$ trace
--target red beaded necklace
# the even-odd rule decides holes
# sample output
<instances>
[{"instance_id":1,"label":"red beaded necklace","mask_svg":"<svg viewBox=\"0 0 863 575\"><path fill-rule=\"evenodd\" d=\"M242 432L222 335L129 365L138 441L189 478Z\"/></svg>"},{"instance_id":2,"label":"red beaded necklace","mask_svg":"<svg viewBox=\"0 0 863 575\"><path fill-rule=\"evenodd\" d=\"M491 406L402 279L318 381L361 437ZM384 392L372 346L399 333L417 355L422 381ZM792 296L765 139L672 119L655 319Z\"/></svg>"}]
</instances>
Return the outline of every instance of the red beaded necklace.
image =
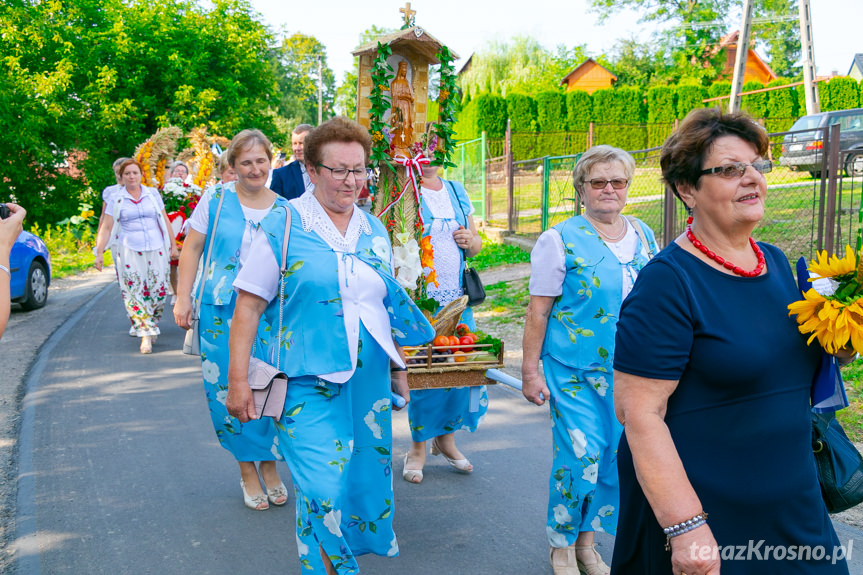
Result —
<instances>
[{"instance_id":1,"label":"red beaded necklace","mask_svg":"<svg viewBox=\"0 0 863 575\"><path fill-rule=\"evenodd\" d=\"M716 262L736 274L743 277L756 277L760 275L763 270L765 263L765 259L762 251L755 241L750 237L749 242L757 258L757 266L751 271L747 271L711 251L700 241L695 236L691 230L691 225L694 218L690 217L687 220L686 236L692 244L710 259Z\"/></svg>"}]
</instances>

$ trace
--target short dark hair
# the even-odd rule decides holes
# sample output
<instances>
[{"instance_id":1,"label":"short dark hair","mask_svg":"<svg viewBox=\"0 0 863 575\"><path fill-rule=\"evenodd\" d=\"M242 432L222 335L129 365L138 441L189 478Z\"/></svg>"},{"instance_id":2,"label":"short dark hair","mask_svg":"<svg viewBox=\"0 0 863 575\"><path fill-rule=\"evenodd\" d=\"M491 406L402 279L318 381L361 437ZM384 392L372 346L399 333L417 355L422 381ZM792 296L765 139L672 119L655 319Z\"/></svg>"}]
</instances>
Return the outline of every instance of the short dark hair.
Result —
<instances>
[{"instance_id":1,"label":"short dark hair","mask_svg":"<svg viewBox=\"0 0 863 575\"><path fill-rule=\"evenodd\" d=\"M245 129L234 136L228 148L223 154L226 155L228 164L233 168L237 156L241 153L252 149L256 146L262 146L270 162L272 162L272 145L270 141L261 131L254 129Z\"/></svg>"},{"instance_id":2,"label":"short dark hair","mask_svg":"<svg viewBox=\"0 0 863 575\"><path fill-rule=\"evenodd\" d=\"M322 149L326 144L334 142L343 143L358 143L363 147L366 165L368 164L371 151L372 140L367 129L358 123L340 115L323 123L309 132L304 141L304 157L307 166L317 166L322 160Z\"/></svg>"},{"instance_id":3,"label":"short dark hair","mask_svg":"<svg viewBox=\"0 0 863 575\"><path fill-rule=\"evenodd\" d=\"M303 123L298 125L292 130L292 134L298 135L307 132L311 131L314 127L309 124Z\"/></svg>"},{"instance_id":4,"label":"short dark hair","mask_svg":"<svg viewBox=\"0 0 863 575\"><path fill-rule=\"evenodd\" d=\"M748 115L742 112L725 113L715 108L702 108L691 111L672 135L665 142L661 150L660 161L663 180L680 199L677 184L684 184L697 189L704 166L704 161L716 140L724 136L735 136L752 145L759 155L765 158L770 144L765 130Z\"/></svg>"}]
</instances>

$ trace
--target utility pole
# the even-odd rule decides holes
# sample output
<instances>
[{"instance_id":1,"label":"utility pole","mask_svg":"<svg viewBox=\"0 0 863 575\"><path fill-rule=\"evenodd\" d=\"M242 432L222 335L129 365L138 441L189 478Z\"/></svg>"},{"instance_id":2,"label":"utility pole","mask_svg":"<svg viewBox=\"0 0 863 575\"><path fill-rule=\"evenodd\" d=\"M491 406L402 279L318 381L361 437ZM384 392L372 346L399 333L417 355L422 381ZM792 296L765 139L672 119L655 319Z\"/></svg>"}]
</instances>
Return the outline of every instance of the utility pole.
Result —
<instances>
[{"instance_id":1,"label":"utility pole","mask_svg":"<svg viewBox=\"0 0 863 575\"><path fill-rule=\"evenodd\" d=\"M752 0L743 0L741 30L740 28L737 44L733 76L732 86L728 108L729 113L739 111L740 107L740 98L738 95L742 90L745 73L750 41L751 25L754 5Z\"/></svg>"},{"instance_id":2,"label":"utility pole","mask_svg":"<svg viewBox=\"0 0 863 575\"><path fill-rule=\"evenodd\" d=\"M806 109L807 115L815 114L820 112L820 100L817 85L815 81L814 50L814 45L812 31L810 4L809 0L799 0L799 15L801 38L801 47L803 67L804 90Z\"/></svg>"},{"instance_id":3,"label":"utility pole","mask_svg":"<svg viewBox=\"0 0 863 575\"><path fill-rule=\"evenodd\" d=\"M318 69L318 125L322 125L322 95L323 89L322 66L322 58L320 54L317 55Z\"/></svg>"}]
</instances>

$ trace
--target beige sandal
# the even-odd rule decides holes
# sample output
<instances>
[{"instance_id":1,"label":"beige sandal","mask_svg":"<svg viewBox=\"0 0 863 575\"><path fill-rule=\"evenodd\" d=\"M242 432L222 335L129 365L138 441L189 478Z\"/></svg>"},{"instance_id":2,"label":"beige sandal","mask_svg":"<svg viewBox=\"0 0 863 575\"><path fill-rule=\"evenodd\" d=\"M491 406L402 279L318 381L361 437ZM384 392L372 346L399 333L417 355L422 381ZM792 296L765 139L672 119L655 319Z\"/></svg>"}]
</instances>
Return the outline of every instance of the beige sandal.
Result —
<instances>
[{"instance_id":1,"label":"beige sandal","mask_svg":"<svg viewBox=\"0 0 863 575\"><path fill-rule=\"evenodd\" d=\"M597 544L595 543L591 545L574 545L574 554L576 558L576 564L579 571L582 575L610 575L610 567L606 564L604 562L601 556L596 550L595 548ZM579 550L591 550L595 556L596 562L586 564L579 560L578 560L576 552Z\"/></svg>"}]
</instances>

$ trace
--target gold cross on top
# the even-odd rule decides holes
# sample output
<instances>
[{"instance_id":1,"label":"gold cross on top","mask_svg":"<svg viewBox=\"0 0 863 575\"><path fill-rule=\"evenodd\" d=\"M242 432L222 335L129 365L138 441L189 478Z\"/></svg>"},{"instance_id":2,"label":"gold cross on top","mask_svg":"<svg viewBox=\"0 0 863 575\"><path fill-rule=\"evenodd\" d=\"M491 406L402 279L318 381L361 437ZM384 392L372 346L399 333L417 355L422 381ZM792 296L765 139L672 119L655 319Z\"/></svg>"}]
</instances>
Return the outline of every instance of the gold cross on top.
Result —
<instances>
[{"instance_id":1,"label":"gold cross on top","mask_svg":"<svg viewBox=\"0 0 863 575\"><path fill-rule=\"evenodd\" d=\"M404 16L404 22L406 27L412 26L414 21L414 17L417 11L411 9L411 2L406 2L405 8L400 8L399 10Z\"/></svg>"}]
</instances>

